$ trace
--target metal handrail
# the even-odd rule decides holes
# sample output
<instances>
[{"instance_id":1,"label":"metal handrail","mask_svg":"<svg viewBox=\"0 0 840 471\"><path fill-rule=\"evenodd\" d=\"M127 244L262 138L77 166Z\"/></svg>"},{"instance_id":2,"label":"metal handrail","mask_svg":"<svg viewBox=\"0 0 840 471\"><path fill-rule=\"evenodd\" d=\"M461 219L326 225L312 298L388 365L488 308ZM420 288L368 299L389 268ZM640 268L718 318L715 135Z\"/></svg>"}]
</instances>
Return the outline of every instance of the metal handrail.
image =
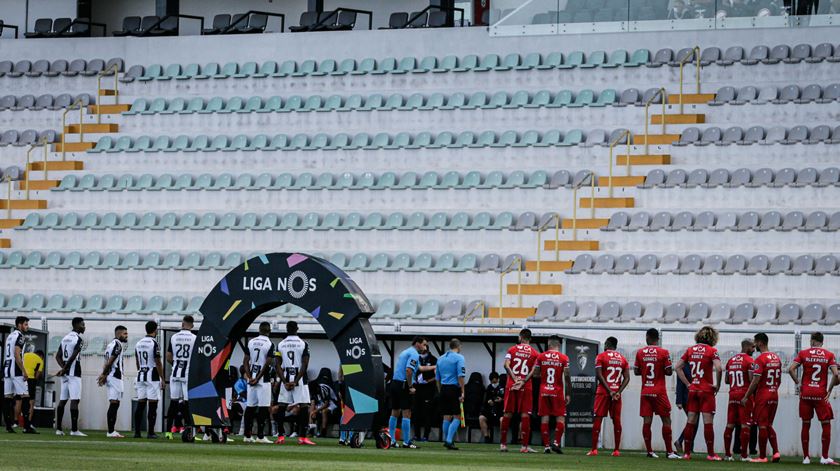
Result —
<instances>
[{"instance_id":1,"label":"metal handrail","mask_svg":"<svg viewBox=\"0 0 840 471\"><path fill-rule=\"evenodd\" d=\"M226 34L234 30L236 25L244 21L249 21L252 14L260 14L272 17L279 17L281 20L281 33L283 33L285 29L285 15L280 13L276 13L256 10L250 10L245 13L238 19L226 27L222 29L221 34ZM203 24L202 22L202 35L203 33Z\"/></svg>"},{"instance_id":2,"label":"metal handrail","mask_svg":"<svg viewBox=\"0 0 840 471\"><path fill-rule=\"evenodd\" d=\"M79 97L75 102L65 109L62 115L61 141L62 145L62 161L66 161L66 136L67 132L66 125L66 116L71 110L77 106L79 107L79 128L80 142L83 141L83 118L84 106L83 102Z\"/></svg>"},{"instance_id":3,"label":"metal handrail","mask_svg":"<svg viewBox=\"0 0 840 471\"><path fill-rule=\"evenodd\" d=\"M518 267L518 286L520 287L518 290L518 304L520 308L522 305L521 281L522 265L522 260L521 256L516 256L509 266L503 268L500 272L499 284L500 288L499 303L499 319L503 319L503 308L504 310L503 301L503 284L504 276Z\"/></svg>"},{"instance_id":4,"label":"metal handrail","mask_svg":"<svg viewBox=\"0 0 840 471\"><path fill-rule=\"evenodd\" d=\"M552 213L550 218L536 228L537 238L537 284L541 284L541 267L542 257L541 257L543 249L542 244L542 232L550 227L549 223L554 222L555 232L555 239L559 239L559 225L560 217L558 213ZM556 256L559 261L559 250Z\"/></svg>"},{"instance_id":5,"label":"metal handrail","mask_svg":"<svg viewBox=\"0 0 840 471\"><path fill-rule=\"evenodd\" d=\"M15 25L7 24L0 22L0 36L2 36L3 30L6 29L13 29L14 31L14 38L17 39L19 38L19 27Z\"/></svg>"},{"instance_id":6,"label":"metal handrail","mask_svg":"<svg viewBox=\"0 0 840 471\"><path fill-rule=\"evenodd\" d=\"M367 15L369 24L369 30L372 30L372 16L373 12L368 10L364 10L349 8L339 7L334 10L327 16L318 21L310 27L309 31L318 31L320 26L322 26L326 23L332 18L338 19L337 17L340 11L353 12L360 14Z\"/></svg>"},{"instance_id":7,"label":"metal handrail","mask_svg":"<svg viewBox=\"0 0 840 471\"><path fill-rule=\"evenodd\" d=\"M402 28L407 28L413 21L419 18L419 17L432 9L436 9L442 11L453 12L451 13L460 12L460 27L464 27L464 17L465 13L463 8L449 7L440 6L436 5L430 5L420 11L415 13L415 15L409 17L405 24Z\"/></svg>"},{"instance_id":8,"label":"metal handrail","mask_svg":"<svg viewBox=\"0 0 840 471\"><path fill-rule=\"evenodd\" d=\"M578 205L577 192L581 185L582 187L587 178L584 178L579 185L573 185L573 196L572 200L573 202L572 215L573 213L572 222L572 240L577 242L577 209ZM595 189L596 179L593 171L589 170L588 177L590 181L591 193L591 218L594 219L595 215ZM555 249L558 254L558 260L559 258L559 240L555 242Z\"/></svg>"},{"instance_id":9,"label":"metal handrail","mask_svg":"<svg viewBox=\"0 0 840 471\"><path fill-rule=\"evenodd\" d=\"M88 20L84 20L77 18L61 30L54 33L57 37L64 33L69 31L74 25L81 24L89 25L88 34L92 33L91 32L90 26L97 26L103 28L103 37L107 36L107 25L102 23L94 22Z\"/></svg>"},{"instance_id":10,"label":"metal handrail","mask_svg":"<svg viewBox=\"0 0 840 471\"><path fill-rule=\"evenodd\" d=\"M688 55L679 61L680 84L679 101L681 115L683 112L683 69L685 64L692 59L692 55ZM693 55L696 59L696 93L700 94L700 71L701 67L700 54L700 49L698 45L693 48Z\"/></svg>"},{"instance_id":11,"label":"metal handrail","mask_svg":"<svg viewBox=\"0 0 840 471\"><path fill-rule=\"evenodd\" d=\"M147 37L151 31L155 30L158 26L171 17L182 18L194 19L200 21L200 31L203 31L204 27L204 23L205 19L201 16L190 15L184 14L169 14L159 18L159 20L141 33L138 35L141 37ZM180 29L180 24L175 28L178 32Z\"/></svg>"},{"instance_id":12,"label":"metal handrail","mask_svg":"<svg viewBox=\"0 0 840 471\"><path fill-rule=\"evenodd\" d=\"M11 203L12 197L11 199L12 193L12 179L10 175L5 176L5 180L8 184L7 196L6 201L7 199L7 218L11 220L12 214L12 207Z\"/></svg>"},{"instance_id":13,"label":"metal handrail","mask_svg":"<svg viewBox=\"0 0 840 471\"><path fill-rule=\"evenodd\" d=\"M662 114L661 119L662 133L664 136L666 129L666 122L665 118L666 110L666 96L664 87L660 87L655 94L646 101L645 106L645 150L644 154L648 156L649 150L649 106L655 101L657 97L661 97L662 103ZM628 177L630 174L630 156L628 152L627 159Z\"/></svg>"},{"instance_id":14,"label":"metal handrail","mask_svg":"<svg viewBox=\"0 0 840 471\"><path fill-rule=\"evenodd\" d=\"M471 310L465 314L463 319L463 323L466 324L467 322L479 307L482 309L482 324L485 317L485 305L484 301L480 301L475 304Z\"/></svg>"},{"instance_id":15,"label":"metal handrail","mask_svg":"<svg viewBox=\"0 0 840 471\"><path fill-rule=\"evenodd\" d=\"M609 174L609 197L613 198L614 175L613 171L614 159L614 147L619 144L622 139L626 137L628 163L630 158L630 143L632 139L632 133L628 130L624 130L614 141L610 143L609 151L610 155ZM628 164L628 177L629 175L630 167Z\"/></svg>"},{"instance_id":16,"label":"metal handrail","mask_svg":"<svg viewBox=\"0 0 840 471\"><path fill-rule=\"evenodd\" d=\"M97 95L96 99L97 113L97 124L101 124L101 120L102 114L99 108L102 95L101 93L103 89L101 83L103 77L109 75L110 72L113 72L114 78L114 104L119 105L119 100L118 81L120 65L116 62L107 68L99 72L97 78Z\"/></svg>"},{"instance_id":17,"label":"metal handrail","mask_svg":"<svg viewBox=\"0 0 840 471\"><path fill-rule=\"evenodd\" d=\"M26 164L24 168L25 180L26 186L25 195L25 199L28 200L30 199L30 178L31 170L30 172L31 164L31 152L39 147L33 144L27 149L26 158Z\"/></svg>"},{"instance_id":18,"label":"metal handrail","mask_svg":"<svg viewBox=\"0 0 840 471\"><path fill-rule=\"evenodd\" d=\"M49 140L44 136L41 143L43 146L44 152L43 159L43 163L44 167L43 170L44 176L44 180L48 180L48 166L47 161L48 163L49 145Z\"/></svg>"}]
</instances>

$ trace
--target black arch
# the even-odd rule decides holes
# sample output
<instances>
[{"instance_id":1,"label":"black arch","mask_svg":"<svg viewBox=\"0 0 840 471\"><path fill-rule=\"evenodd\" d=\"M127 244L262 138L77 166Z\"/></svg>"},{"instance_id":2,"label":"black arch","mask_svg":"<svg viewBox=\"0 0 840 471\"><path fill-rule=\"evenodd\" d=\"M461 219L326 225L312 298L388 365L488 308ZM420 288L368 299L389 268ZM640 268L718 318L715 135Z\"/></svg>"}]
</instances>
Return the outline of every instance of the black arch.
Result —
<instances>
[{"instance_id":1,"label":"black arch","mask_svg":"<svg viewBox=\"0 0 840 471\"><path fill-rule=\"evenodd\" d=\"M303 253L271 253L250 259L231 271L219 282L205 299L200 309L203 319L192 353L188 382L190 410L194 424L215 427L230 426L225 399L225 384L218 372L226 370L234 346L259 315L289 302L304 309L318 321L337 350L346 385L345 407L341 422L342 430L371 430L380 425L374 422L384 403L384 376L381 358L375 336L368 320L374 311L364 293L342 270L322 259Z\"/></svg>"}]
</instances>

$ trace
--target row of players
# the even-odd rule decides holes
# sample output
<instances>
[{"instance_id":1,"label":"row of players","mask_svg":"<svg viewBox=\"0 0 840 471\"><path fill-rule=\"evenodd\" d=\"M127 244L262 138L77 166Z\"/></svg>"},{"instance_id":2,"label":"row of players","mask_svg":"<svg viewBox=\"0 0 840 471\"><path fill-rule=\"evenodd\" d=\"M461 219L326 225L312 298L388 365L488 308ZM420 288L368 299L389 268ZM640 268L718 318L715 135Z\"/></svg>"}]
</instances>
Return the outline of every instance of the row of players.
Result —
<instances>
[{"instance_id":1,"label":"row of players","mask_svg":"<svg viewBox=\"0 0 840 471\"><path fill-rule=\"evenodd\" d=\"M716 347L720 335L715 329L707 326L700 329L695 336L696 345L687 349L674 366L670 353L660 346L659 331L650 328L646 334L646 346L635 353L634 374L642 379L640 415L643 419L642 433L648 457L657 458L652 447L652 425L654 414L662 420L662 431L668 459L690 459L701 416L707 449L707 460L718 461L723 459L715 453L713 421L716 410L716 397L724 381L729 387L729 400L724 438L725 460L734 461L731 452L733 430L740 425L741 461L767 462L767 443L773 448L772 461L780 461L777 439L773 424L779 401L778 391L782 378L782 362L778 355L770 351L768 335L761 333L741 342L742 351L729 360L724 369ZM519 332L519 343L506 352L504 366L507 374L501 430L500 451L507 452L507 433L514 414L520 414L521 453L535 453L529 445L531 433L530 419L533 408L532 379L539 378L540 387L537 411L541 419L541 434L545 453L563 453L560 445L565 426L566 405L571 401L571 382L568 357L560 352L561 340L555 336L549 337L547 350L540 354L531 344L531 330L525 328ZM833 412L828 399L835 385L840 384L840 377L834 354L823 348L823 334L816 332L810 336L810 347L799 352L788 370L800 396L799 413L802 422L801 439L805 465L810 463L809 447L811 421L815 413L822 426L822 445L821 464L838 465L829 456ZM610 416L614 426L614 456L620 456L622 393L630 382L629 362L617 350L617 339L609 336L595 362L597 386L593 410L592 448L586 455L598 456L597 446L604 418ZM419 353L426 350L426 341L418 336L398 357L390 389L392 407L390 433L394 438L397 418L403 415L402 430L410 430L410 402L416 374L431 370L435 366L419 366ZM448 354L455 353L457 369L437 365L436 375L441 386L444 446L453 450L454 433L448 433L449 421L457 419L458 402L463 403L464 371L459 341L452 340ZM671 407L664 378L675 372L689 392L685 408L689 418L683 434L685 455L679 456L672 448ZM751 426L758 424L759 457L750 459L748 455ZM551 418L555 418L556 428L553 442L550 438L549 425ZM417 448L411 441L403 441L402 447ZM756 359L752 356L757 348L760 353ZM392 446L398 445L392 437Z\"/></svg>"},{"instance_id":2,"label":"row of players","mask_svg":"<svg viewBox=\"0 0 840 471\"><path fill-rule=\"evenodd\" d=\"M306 410L310 404L309 390L303 381L309 361L309 345L299 337L297 323L291 321L286 324L287 336L275 346L269 338L271 327L266 321L259 325L259 335L249 340L244 357L243 377L247 383L247 401L244 415L245 427L245 442L274 443L281 444L286 440L282 435L274 442L267 440L263 434L271 403L284 406L275 416L284 417L287 409L298 417L300 433L297 442L302 445L315 445L305 434L309 416ZM135 384L137 404L134 415L135 438L140 438L145 418L147 422L148 438L156 439L157 404L166 385L160 347L157 338L157 322L150 321L145 324L146 335L135 346L137 377ZM82 376L81 355L86 322L77 316L71 322L72 330L63 337L55 358L60 368L56 375L60 380L59 402L56 409L55 434L64 435L62 424L66 405L70 403L71 436L87 436L78 429L79 407L82 391ZM24 333L29 329L29 319L21 315L15 319L15 328L6 340L4 370L4 415L7 431L13 433L13 425L21 410L30 411L30 381L24 363ZM165 360L171 365L169 384L170 403L167 413L166 431L170 439L176 417L189 418L187 378L195 340L193 316L183 317L180 331L171 336ZM128 340L128 329L122 325L115 327L114 338L105 349L105 363L97 381L100 386L106 387L109 404L107 414L108 438L124 438L115 428L117 415L124 392L123 344ZM24 433L37 433L30 423L30 415L24 412ZM255 418L257 423L257 439L251 436ZM280 385L275 393L271 384Z\"/></svg>"}]
</instances>

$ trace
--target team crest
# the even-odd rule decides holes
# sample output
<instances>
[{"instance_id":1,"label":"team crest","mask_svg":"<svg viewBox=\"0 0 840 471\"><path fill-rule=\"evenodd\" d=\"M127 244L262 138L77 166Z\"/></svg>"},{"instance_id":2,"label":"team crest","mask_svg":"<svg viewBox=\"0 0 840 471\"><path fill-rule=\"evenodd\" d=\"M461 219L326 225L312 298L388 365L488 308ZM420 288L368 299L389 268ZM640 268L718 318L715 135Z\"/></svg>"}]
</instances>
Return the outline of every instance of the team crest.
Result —
<instances>
[{"instance_id":1,"label":"team crest","mask_svg":"<svg viewBox=\"0 0 840 471\"><path fill-rule=\"evenodd\" d=\"M577 354L576 359L580 369L583 370L585 369L588 361L588 352L590 348L589 346L585 346L581 345L575 347Z\"/></svg>"}]
</instances>

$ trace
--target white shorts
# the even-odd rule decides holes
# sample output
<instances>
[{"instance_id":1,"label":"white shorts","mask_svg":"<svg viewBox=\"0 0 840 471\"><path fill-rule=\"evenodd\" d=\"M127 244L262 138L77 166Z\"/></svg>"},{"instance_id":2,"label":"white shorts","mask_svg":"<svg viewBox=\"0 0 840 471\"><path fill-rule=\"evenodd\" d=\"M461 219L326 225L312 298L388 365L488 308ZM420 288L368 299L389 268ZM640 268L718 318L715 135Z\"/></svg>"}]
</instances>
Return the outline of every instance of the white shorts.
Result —
<instances>
[{"instance_id":1,"label":"white shorts","mask_svg":"<svg viewBox=\"0 0 840 471\"><path fill-rule=\"evenodd\" d=\"M247 385L247 407L269 407L271 402L271 383L266 383L260 382L255 385Z\"/></svg>"},{"instance_id":2,"label":"white shorts","mask_svg":"<svg viewBox=\"0 0 840 471\"><path fill-rule=\"evenodd\" d=\"M310 405L310 397L308 385L300 384L290 391L286 389L284 385L281 383L278 402L282 404L297 405L299 404Z\"/></svg>"},{"instance_id":3,"label":"white shorts","mask_svg":"<svg viewBox=\"0 0 840 471\"><path fill-rule=\"evenodd\" d=\"M6 378L3 380L4 384L4 395L9 396L17 395L24 396L28 396L28 390L27 383L22 376L17 376L10 378Z\"/></svg>"},{"instance_id":4,"label":"white shorts","mask_svg":"<svg viewBox=\"0 0 840 471\"><path fill-rule=\"evenodd\" d=\"M160 381L137 381L135 384L136 395L138 400L144 400L157 401L160 397Z\"/></svg>"},{"instance_id":5,"label":"white shorts","mask_svg":"<svg viewBox=\"0 0 840 471\"><path fill-rule=\"evenodd\" d=\"M61 376L60 394L59 398L61 401L72 400L80 400L82 387L81 377L71 376Z\"/></svg>"},{"instance_id":6,"label":"white shorts","mask_svg":"<svg viewBox=\"0 0 840 471\"><path fill-rule=\"evenodd\" d=\"M170 378L170 399L175 400L188 400L187 383L187 378Z\"/></svg>"},{"instance_id":7,"label":"white shorts","mask_svg":"<svg viewBox=\"0 0 840 471\"><path fill-rule=\"evenodd\" d=\"M124 385L123 380L109 376L106 380L107 397L109 401L121 401L123 396L124 390Z\"/></svg>"}]
</instances>

